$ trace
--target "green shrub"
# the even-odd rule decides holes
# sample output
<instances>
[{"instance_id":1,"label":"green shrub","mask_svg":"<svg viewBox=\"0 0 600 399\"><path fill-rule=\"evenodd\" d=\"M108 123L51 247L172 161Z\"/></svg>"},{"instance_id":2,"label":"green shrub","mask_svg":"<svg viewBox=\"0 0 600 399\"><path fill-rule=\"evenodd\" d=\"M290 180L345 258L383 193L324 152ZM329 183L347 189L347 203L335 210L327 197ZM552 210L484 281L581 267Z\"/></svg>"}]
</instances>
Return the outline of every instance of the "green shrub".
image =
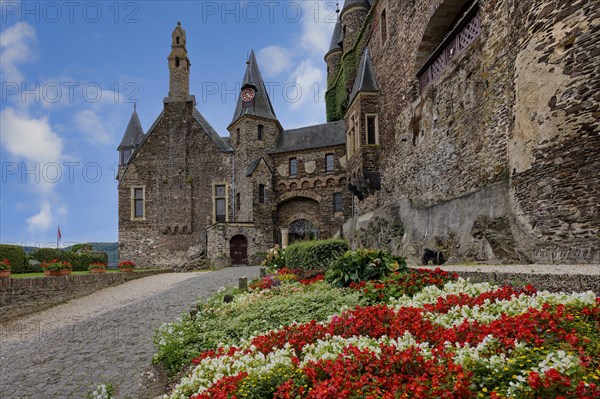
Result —
<instances>
[{"instance_id":1,"label":"green shrub","mask_svg":"<svg viewBox=\"0 0 600 399\"><path fill-rule=\"evenodd\" d=\"M268 291L243 293L236 289L222 291L212 297L194 319L185 313L177 322L162 325L155 335L154 340L157 351L154 357L154 362L161 363L172 372L177 372L190 363L192 359L204 351L215 349L220 345L237 345L242 340L294 322L303 323L313 320L323 321L346 306L352 306L357 303L360 294L357 290L336 289L323 282L305 286L298 284L286 284ZM237 294L232 302L224 303L225 295Z\"/></svg>"},{"instance_id":2,"label":"green shrub","mask_svg":"<svg viewBox=\"0 0 600 399\"><path fill-rule=\"evenodd\" d=\"M341 257L338 258L327 271L325 276L327 281L333 285L340 287L349 286L352 282L357 283L363 281L378 280L388 275L393 272L408 270L404 258L392 255L382 250L368 249L361 249L354 251L349 251Z\"/></svg>"},{"instance_id":3,"label":"green shrub","mask_svg":"<svg viewBox=\"0 0 600 399\"><path fill-rule=\"evenodd\" d=\"M310 277L320 273L324 273L332 262L347 251L349 250L349 246L346 241L335 239L328 240L308 241L290 245L285 248L285 263L288 268L299 271L300 278Z\"/></svg>"},{"instance_id":4,"label":"green shrub","mask_svg":"<svg viewBox=\"0 0 600 399\"><path fill-rule=\"evenodd\" d=\"M31 258L40 262L49 261L56 259L60 261L66 261L72 264L73 271L87 271L90 264L93 263L102 263L106 264L108 261L106 253L96 252L83 252L77 253L73 251L67 251L51 248L40 248L31 254Z\"/></svg>"},{"instance_id":5,"label":"green shrub","mask_svg":"<svg viewBox=\"0 0 600 399\"><path fill-rule=\"evenodd\" d=\"M27 258L24 251L22 247L18 245L12 245L0 244L0 261L4 259L8 259L11 265L11 272L16 274L17 273L22 273L26 271L27 263Z\"/></svg>"}]
</instances>

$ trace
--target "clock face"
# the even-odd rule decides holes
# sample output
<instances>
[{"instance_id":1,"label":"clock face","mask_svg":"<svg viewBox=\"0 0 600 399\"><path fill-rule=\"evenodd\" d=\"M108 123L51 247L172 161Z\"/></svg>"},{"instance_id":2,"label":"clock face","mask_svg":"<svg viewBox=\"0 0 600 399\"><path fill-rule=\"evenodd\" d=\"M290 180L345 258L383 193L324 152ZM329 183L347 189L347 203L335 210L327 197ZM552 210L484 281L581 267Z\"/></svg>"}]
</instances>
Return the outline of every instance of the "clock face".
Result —
<instances>
[{"instance_id":1,"label":"clock face","mask_svg":"<svg viewBox=\"0 0 600 399\"><path fill-rule=\"evenodd\" d=\"M241 94L242 100L245 102L249 102L253 100L255 95L255 91L251 88L247 88L243 90Z\"/></svg>"}]
</instances>

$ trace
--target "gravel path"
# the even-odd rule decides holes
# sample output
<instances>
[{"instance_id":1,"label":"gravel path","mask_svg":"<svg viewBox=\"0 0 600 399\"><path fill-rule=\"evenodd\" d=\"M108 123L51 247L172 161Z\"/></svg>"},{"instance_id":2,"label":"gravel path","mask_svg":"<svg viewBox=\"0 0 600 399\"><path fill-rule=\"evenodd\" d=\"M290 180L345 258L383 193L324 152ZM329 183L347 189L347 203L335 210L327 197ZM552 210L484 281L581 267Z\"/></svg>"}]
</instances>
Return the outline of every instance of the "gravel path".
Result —
<instances>
[{"instance_id":1,"label":"gravel path","mask_svg":"<svg viewBox=\"0 0 600 399\"><path fill-rule=\"evenodd\" d=\"M151 339L155 329L165 322L172 321L195 304L199 297L205 297L217 291L221 286L236 285L239 277L246 276L253 279L260 272L258 267L230 268L208 273L164 274L131 281L20 319L0 326L0 399L84 398L100 382L110 382L118 389L119 397L136 397L140 373L149 365L154 351Z\"/></svg>"}]
</instances>

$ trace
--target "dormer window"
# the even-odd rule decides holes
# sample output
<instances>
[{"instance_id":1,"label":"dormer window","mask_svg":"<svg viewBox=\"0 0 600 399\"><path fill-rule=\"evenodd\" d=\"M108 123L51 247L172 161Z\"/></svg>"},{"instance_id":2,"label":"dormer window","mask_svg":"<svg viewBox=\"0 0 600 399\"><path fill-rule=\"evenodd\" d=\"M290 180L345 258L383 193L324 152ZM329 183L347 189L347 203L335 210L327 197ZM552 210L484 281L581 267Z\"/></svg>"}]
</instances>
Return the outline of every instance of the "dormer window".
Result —
<instances>
[{"instance_id":1,"label":"dormer window","mask_svg":"<svg viewBox=\"0 0 600 399\"><path fill-rule=\"evenodd\" d=\"M126 148L121 150L120 165L125 165L128 163L133 151L131 148Z\"/></svg>"}]
</instances>

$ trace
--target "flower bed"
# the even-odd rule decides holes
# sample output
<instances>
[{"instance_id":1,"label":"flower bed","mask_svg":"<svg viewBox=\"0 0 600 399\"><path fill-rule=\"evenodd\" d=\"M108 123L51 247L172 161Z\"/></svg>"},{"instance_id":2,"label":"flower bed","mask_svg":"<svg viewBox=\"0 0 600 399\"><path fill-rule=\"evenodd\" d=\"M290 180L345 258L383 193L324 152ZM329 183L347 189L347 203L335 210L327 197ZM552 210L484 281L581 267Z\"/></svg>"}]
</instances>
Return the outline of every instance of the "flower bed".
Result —
<instances>
[{"instance_id":1,"label":"flower bed","mask_svg":"<svg viewBox=\"0 0 600 399\"><path fill-rule=\"evenodd\" d=\"M351 288L331 288L321 281L304 286L297 283L285 283L270 289L259 286L254 291L236 296L233 302L249 310L262 303L261 312L269 311L266 298L283 295L290 291L335 290L336 294L352 293L353 308L340 303L329 308L329 317L302 321L293 317L265 332L224 340L221 345L205 345L205 350L193 359L194 367L174 389L168 398L329 398L333 399L352 398L600 398L600 300L592 292L571 294L540 292L529 286L521 290L484 283L473 284L444 272L421 270L407 274L395 274L381 281L353 284ZM287 313L294 313L294 295L289 295Z\"/></svg>"}]
</instances>

